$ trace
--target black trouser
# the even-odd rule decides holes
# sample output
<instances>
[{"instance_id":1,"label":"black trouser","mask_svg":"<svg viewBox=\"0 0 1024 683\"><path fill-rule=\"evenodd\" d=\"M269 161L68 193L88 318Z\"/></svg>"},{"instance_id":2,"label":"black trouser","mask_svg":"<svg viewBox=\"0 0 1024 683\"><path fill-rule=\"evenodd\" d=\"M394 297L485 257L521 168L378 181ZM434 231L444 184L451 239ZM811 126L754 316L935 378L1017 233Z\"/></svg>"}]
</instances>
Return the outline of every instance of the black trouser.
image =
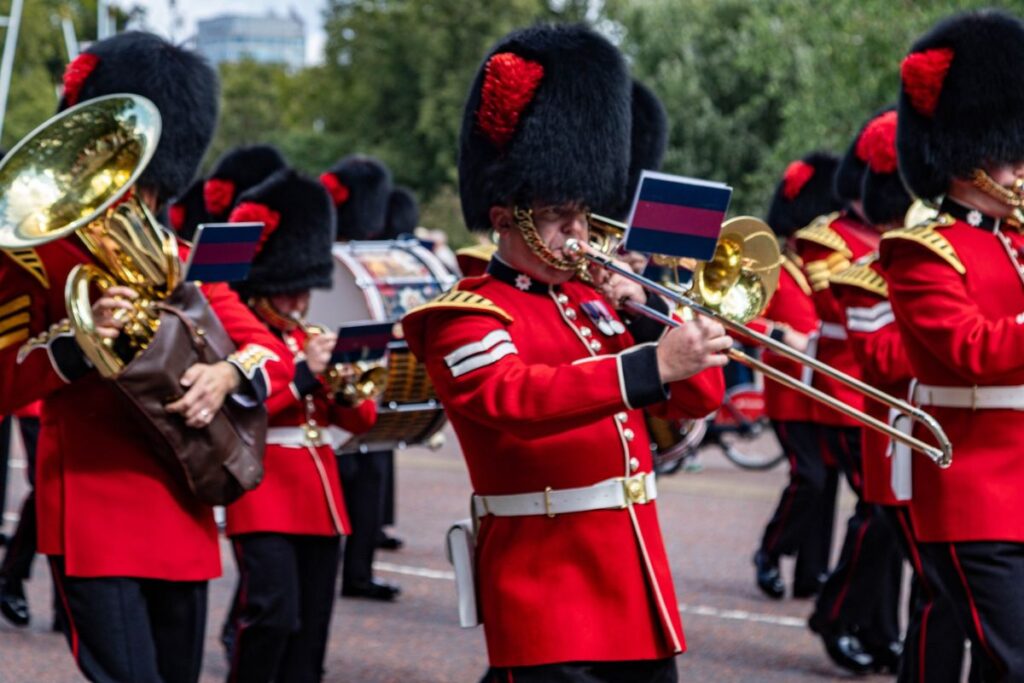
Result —
<instances>
[{"instance_id":1,"label":"black trouser","mask_svg":"<svg viewBox=\"0 0 1024 683\"><path fill-rule=\"evenodd\" d=\"M31 489L23 502L19 521L14 534L9 541L3 560L0 564L0 579L19 581L27 580L31 574L31 566L37 550L37 529L34 485L36 462L36 450L40 426L39 418L25 417L18 419L23 442L25 446L27 465L27 476ZM4 443L10 442L9 437Z\"/></svg>"},{"instance_id":2,"label":"black trouser","mask_svg":"<svg viewBox=\"0 0 1024 683\"><path fill-rule=\"evenodd\" d=\"M479 683L677 683L678 675L675 658L671 659L615 662L593 662L565 663L526 667L491 667Z\"/></svg>"},{"instance_id":3,"label":"black trouser","mask_svg":"<svg viewBox=\"0 0 1024 683\"><path fill-rule=\"evenodd\" d=\"M849 519L840 558L828 578L817 600L815 615L820 623L832 629L852 629L858 631L866 647L870 649L881 648L899 640L900 633L898 619L899 596L902 573L902 559L895 531L886 520L880 506L867 503L862 498L863 471L861 461L860 428L825 427L826 441L858 499L854 513Z\"/></svg>"},{"instance_id":4,"label":"black trouser","mask_svg":"<svg viewBox=\"0 0 1024 683\"><path fill-rule=\"evenodd\" d=\"M3 525L3 521L2 516L6 509L6 494L9 464L11 438L12 432L12 416L8 415L0 418L0 529Z\"/></svg>"},{"instance_id":5,"label":"black trouser","mask_svg":"<svg viewBox=\"0 0 1024 683\"><path fill-rule=\"evenodd\" d=\"M323 665L335 597L334 592L338 569L339 537L260 533L237 535L232 542L239 570L239 587L232 615L235 636L228 681L278 681L282 683L303 683L320 681L323 675Z\"/></svg>"},{"instance_id":6,"label":"black trouser","mask_svg":"<svg viewBox=\"0 0 1024 683\"><path fill-rule=\"evenodd\" d=\"M1004 683L1024 683L1024 553L1024 544L1004 542L959 542L955 543L919 543L922 562L927 571L937 577L972 645L972 662L976 663L980 680Z\"/></svg>"},{"instance_id":7,"label":"black trouser","mask_svg":"<svg viewBox=\"0 0 1024 683\"><path fill-rule=\"evenodd\" d=\"M383 488L382 515L382 526L394 526L396 522L396 498L395 494L396 488L395 451L388 451L386 459Z\"/></svg>"},{"instance_id":8,"label":"black trouser","mask_svg":"<svg viewBox=\"0 0 1024 683\"><path fill-rule=\"evenodd\" d=\"M831 522L834 518L835 470L826 467L822 453L821 428L815 423L804 421L772 421L773 427L789 463L790 479L764 532L760 550L773 559L786 555L798 555L798 568L794 581L795 588L816 589L819 576L828 572L828 555L831 545ZM831 491L832 499L827 497Z\"/></svg>"},{"instance_id":9,"label":"black trouser","mask_svg":"<svg viewBox=\"0 0 1024 683\"><path fill-rule=\"evenodd\" d=\"M961 681L964 657L966 634L956 617L951 600L940 590L938 578L930 566L922 563L917 541L913 535L909 514L905 507L887 507L883 508L891 525L898 530L897 537L904 553L914 572L911 587L911 601L902 657L897 680L901 683L957 683ZM972 681L978 667L972 667Z\"/></svg>"},{"instance_id":10,"label":"black trouser","mask_svg":"<svg viewBox=\"0 0 1024 683\"><path fill-rule=\"evenodd\" d=\"M383 524L384 508L384 487L387 477L388 460L392 451L372 451L365 453L338 455L339 472L343 485L346 503L352 529L345 541L342 574L342 585L369 582L373 577L372 564Z\"/></svg>"},{"instance_id":11,"label":"black trouser","mask_svg":"<svg viewBox=\"0 0 1024 683\"><path fill-rule=\"evenodd\" d=\"M196 683L201 670L207 603L207 582L181 582L117 577L101 578L66 577L63 556L50 556L50 565L59 594L70 615L66 636L79 668L89 680L105 683Z\"/></svg>"}]
</instances>

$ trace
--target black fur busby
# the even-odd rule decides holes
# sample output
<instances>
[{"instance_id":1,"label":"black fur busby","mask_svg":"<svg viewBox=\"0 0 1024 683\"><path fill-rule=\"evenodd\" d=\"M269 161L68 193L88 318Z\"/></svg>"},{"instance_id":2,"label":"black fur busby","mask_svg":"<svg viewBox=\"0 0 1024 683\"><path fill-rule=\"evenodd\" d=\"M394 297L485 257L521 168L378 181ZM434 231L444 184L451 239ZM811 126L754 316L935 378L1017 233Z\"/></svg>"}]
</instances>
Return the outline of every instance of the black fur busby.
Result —
<instances>
[{"instance_id":1,"label":"black fur busby","mask_svg":"<svg viewBox=\"0 0 1024 683\"><path fill-rule=\"evenodd\" d=\"M953 177L967 177L986 160L995 163L1012 163L1024 160L1024 90L1021 84L1024 71L1024 24L1015 17L992 9L955 15L940 22L914 44L902 64L897 143L900 169L908 188L918 197L932 199L946 192Z\"/></svg>"},{"instance_id":2,"label":"black fur busby","mask_svg":"<svg viewBox=\"0 0 1024 683\"><path fill-rule=\"evenodd\" d=\"M228 216L232 208L242 194L287 165L282 153L272 145L264 144L235 147L220 157L207 179L204 189L205 209L215 220L223 220Z\"/></svg>"},{"instance_id":3,"label":"black fur busby","mask_svg":"<svg viewBox=\"0 0 1024 683\"><path fill-rule=\"evenodd\" d=\"M183 195L173 200L168 211L169 222L176 235L186 240L191 241L199 224L213 221L206 210L203 193L204 179L200 178L195 181Z\"/></svg>"},{"instance_id":4,"label":"black fur busby","mask_svg":"<svg viewBox=\"0 0 1024 683\"><path fill-rule=\"evenodd\" d=\"M865 157L866 168L862 183L861 195L864 217L873 225L884 225L902 221L912 201L904 186L899 174L896 148L897 114L896 110L889 110L872 120L866 127L861 137L861 150Z\"/></svg>"},{"instance_id":5,"label":"black fur busby","mask_svg":"<svg viewBox=\"0 0 1024 683\"><path fill-rule=\"evenodd\" d=\"M419 207L413 192L406 187L396 186L392 191L389 197L385 231L381 234L383 239L395 239L403 235L411 236L419 222Z\"/></svg>"},{"instance_id":6,"label":"black fur busby","mask_svg":"<svg viewBox=\"0 0 1024 683\"><path fill-rule=\"evenodd\" d=\"M116 35L93 44L68 65L64 75L64 92L59 106L60 110L99 96L120 93L132 93L148 98L156 105L162 117L162 131L157 150L139 180L139 187L155 190L160 206L173 197L182 195L193 179L214 132L218 111L218 83L216 74L207 62L196 53L174 45L151 33L133 31Z\"/></svg>"},{"instance_id":7,"label":"black fur busby","mask_svg":"<svg viewBox=\"0 0 1024 683\"><path fill-rule=\"evenodd\" d=\"M254 259L247 279L234 285L243 298L302 292L314 288L330 288L332 281L333 261L331 251L336 227L334 207L329 195L320 183L286 167L241 195L229 218L231 222L261 221L265 223L263 241Z\"/></svg>"},{"instance_id":8,"label":"black fur busby","mask_svg":"<svg viewBox=\"0 0 1024 683\"><path fill-rule=\"evenodd\" d=\"M461 203L466 225L472 231L490 230L489 208L498 205L527 205L534 201L555 204L578 200L597 213L613 213L623 204L627 188L630 151L630 79L621 53L604 38L583 25L540 25L512 32L497 43L484 60L469 91L462 122L458 165Z\"/></svg>"},{"instance_id":9,"label":"black fur busby","mask_svg":"<svg viewBox=\"0 0 1024 683\"><path fill-rule=\"evenodd\" d=\"M622 204L609 217L621 220L625 218L629 212L642 170L659 170L667 147L669 127L667 114L659 98L648 88L635 79L632 84L631 109L631 148L627 191Z\"/></svg>"},{"instance_id":10,"label":"black fur busby","mask_svg":"<svg viewBox=\"0 0 1024 683\"><path fill-rule=\"evenodd\" d=\"M765 219L778 236L785 237L806 226L817 217L842 208L833 193L833 181L839 161L835 154L816 150L789 164L776 188Z\"/></svg>"},{"instance_id":11,"label":"black fur busby","mask_svg":"<svg viewBox=\"0 0 1024 683\"><path fill-rule=\"evenodd\" d=\"M382 237L387 217L389 197L392 189L392 178L390 170L379 160L365 155L353 154L342 159L320 176L321 181L334 201L338 216L338 229L336 240L343 241L378 239Z\"/></svg>"},{"instance_id":12,"label":"black fur busby","mask_svg":"<svg viewBox=\"0 0 1024 683\"><path fill-rule=\"evenodd\" d=\"M885 112L893 110L894 106L890 105L882 108L875 112L862 124L845 153L841 158L834 177L833 191L841 202L846 203L860 200L862 180L867 167L865 152L863 148L862 138L869 123Z\"/></svg>"}]
</instances>

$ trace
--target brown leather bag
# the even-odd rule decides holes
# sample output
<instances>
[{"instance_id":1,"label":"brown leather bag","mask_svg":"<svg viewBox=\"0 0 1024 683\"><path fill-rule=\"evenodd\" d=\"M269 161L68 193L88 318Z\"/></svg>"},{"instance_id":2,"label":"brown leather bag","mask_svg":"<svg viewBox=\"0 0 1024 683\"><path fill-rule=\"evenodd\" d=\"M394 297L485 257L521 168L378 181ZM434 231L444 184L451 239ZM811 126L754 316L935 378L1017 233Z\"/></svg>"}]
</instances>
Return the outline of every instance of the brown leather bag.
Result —
<instances>
[{"instance_id":1,"label":"brown leather bag","mask_svg":"<svg viewBox=\"0 0 1024 683\"><path fill-rule=\"evenodd\" d=\"M260 483L263 475L263 460L267 423L266 411L262 404L245 407L229 398L207 427L200 429L188 428L183 417L166 411L165 405L185 394L179 378L195 363L213 363L226 359L236 348L198 287L191 283L182 283L165 300L156 304L161 313L159 327L150 344L135 356L113 381L124 396L144 417L143 427L150 433L154 455L170 467L175 476L182 478L199 500L211 505L227 505Z\"/></svg>"}]
</instances>

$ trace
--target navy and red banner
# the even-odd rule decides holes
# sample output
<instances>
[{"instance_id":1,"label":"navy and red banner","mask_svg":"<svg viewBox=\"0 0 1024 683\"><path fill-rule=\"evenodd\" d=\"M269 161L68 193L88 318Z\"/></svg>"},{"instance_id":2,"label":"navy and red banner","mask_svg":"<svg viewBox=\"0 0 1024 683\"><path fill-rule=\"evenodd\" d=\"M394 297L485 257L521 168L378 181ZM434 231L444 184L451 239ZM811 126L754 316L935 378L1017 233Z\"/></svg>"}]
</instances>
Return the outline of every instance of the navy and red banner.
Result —
<instances>
[{"instance_id":1,"label":"navy and red banner","mask_svg":"<svg viewBox=\"0 0 1024 683\"><path fill-rule=\"evenodd\" d=\"M707 260L713 256L732 193L732 188L724 184L643 170L634 202L624 243L626 250Z\"/></svg>"},{"instance_id":2,"label":"navy and red banner","mask_svg":"<svg viewBox=\"0 0 1024 683\"><path fill-rule=\"evenodd\" d=\"M233 282L245 280L258 247L264 227L263 223L224 223L220 224L202 224L198 226L194 242L186 267L186 280L208 282Z\"/></svg>"},{"instance_id":3,"label":"navy and red banner","mask_svg":"<svg viewBox=\"0 0 1024 683\"><path fill-rule=\"evenodd\" d=\"M354 362L362 360L373 360L383 356L389 343L395 339L394 332L395 322L387 322L368 321L348 323L344 324L338 331L338 338L332 353L331 363L348 362Z\"/></svg>"}]
</instances>

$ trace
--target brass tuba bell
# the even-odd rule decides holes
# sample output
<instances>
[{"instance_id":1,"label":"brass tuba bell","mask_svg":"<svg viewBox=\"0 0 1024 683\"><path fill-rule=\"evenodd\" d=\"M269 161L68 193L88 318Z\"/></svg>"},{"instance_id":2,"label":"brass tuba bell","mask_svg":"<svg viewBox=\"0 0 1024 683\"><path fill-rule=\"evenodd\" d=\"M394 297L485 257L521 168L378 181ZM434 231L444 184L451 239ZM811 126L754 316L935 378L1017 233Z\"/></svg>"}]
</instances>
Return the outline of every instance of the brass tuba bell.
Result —
<instances>
[{"instance_id":1,"label":"brass tuba bell","mask_svg":"<svg viewBox=\"0 0 1024 683\"><path fill-rule=\"evenodd\" d=\"M168 296L181 281L180 264L175 237L162 228L132 189L155 152L161 133L161 119L157 107L148 99L132 94L114 94L90 100L57 114L20 141L0 163L0 249L15 251L28 249L76 234L98 263L76 265L67 278L65 294L68 314L78 344L103 377L115 377L125 365L110 341L96 335L90 296L94 286L102 291L114 285L128 286L140 293L126 319L124 331L134 352L146 347L160 324L155 304Z\"/></svg>"}]
</instances>

